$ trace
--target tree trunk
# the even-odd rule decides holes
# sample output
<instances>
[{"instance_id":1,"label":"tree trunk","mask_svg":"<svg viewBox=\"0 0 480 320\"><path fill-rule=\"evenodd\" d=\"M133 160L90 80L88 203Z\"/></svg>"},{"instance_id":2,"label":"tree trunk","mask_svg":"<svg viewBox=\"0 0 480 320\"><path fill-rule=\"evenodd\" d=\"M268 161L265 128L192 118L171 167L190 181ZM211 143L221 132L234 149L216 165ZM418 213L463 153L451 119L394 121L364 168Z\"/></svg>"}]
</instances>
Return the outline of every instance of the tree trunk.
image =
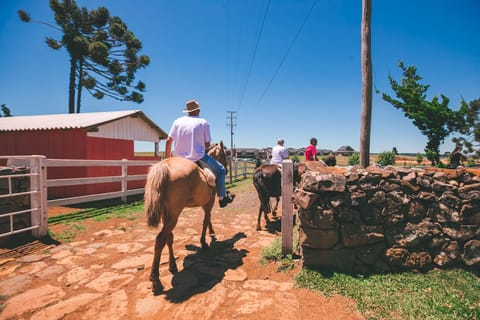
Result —
<instances>
[{"instance_id":1,"label":"tree trunk","mask_svg":"<svg viewBox=\"0 0 480 320\"><path fill-rule=\"evenodd\" d=\"M71 58L70 64L70 69L69 90L69 103L68 105L69 109L69 113L75 113L75 82L76 76L75 78L76 66L76 62L78 61L73 58Z\"/></svg>"},{"instance_id":2,"label":"tree trunk","mask_svg":"<svg viewBox=\"0 0 480 320\"><path fill-rule=\"evenodd\" d=\"M77 91L77 96L76 113L80 113L81 100L82 86L83 68L83 60L79 60L79 73Z\"/></svg>"},{"instance_id":3,"label":"tree trunk","mask_svg":"<svg viewBox=\"0 0 480 320\"><path fill-rule=\"evenodd\" d=\"M361 52L362 74L362 108L361 121L360 144L360 166L365 167L369 166L370 142L371 121L372 107L372 72L371 49L371 0L362 0L362 12L361 35Z\"/></svg>"}]
</instances>

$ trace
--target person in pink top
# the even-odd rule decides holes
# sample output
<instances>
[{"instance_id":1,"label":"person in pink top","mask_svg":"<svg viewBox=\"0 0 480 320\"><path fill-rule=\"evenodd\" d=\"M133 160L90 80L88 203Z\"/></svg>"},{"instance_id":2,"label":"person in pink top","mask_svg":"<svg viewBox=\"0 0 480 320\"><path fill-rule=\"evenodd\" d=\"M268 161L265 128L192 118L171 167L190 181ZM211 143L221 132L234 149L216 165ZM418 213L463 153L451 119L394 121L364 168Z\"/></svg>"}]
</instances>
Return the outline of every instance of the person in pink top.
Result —
<instances>
[{"instance_id":1,"label":"person in pink top","mask_svg":"<svg viewBox=\"0 0 480 320\"><path fill-rule=\"evenodd\" d=\"M318 161L317 156L316 146L317 144L317 139L315 138L311 138L310 140L310 144L305 150L305 161Z\"/></svg>"}]
</instances>

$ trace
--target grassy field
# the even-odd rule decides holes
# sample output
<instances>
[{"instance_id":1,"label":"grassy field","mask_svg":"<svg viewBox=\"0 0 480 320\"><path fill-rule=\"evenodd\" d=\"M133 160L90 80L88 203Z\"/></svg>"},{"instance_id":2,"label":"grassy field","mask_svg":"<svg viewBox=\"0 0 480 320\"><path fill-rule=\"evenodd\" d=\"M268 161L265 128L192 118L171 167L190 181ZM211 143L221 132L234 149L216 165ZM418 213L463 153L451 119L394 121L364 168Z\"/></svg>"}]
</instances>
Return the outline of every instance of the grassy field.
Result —
<instances>
[{"instance_id":1,"label":"grassy field","mask_svg":"<svg viewBox=\"0 0 480 320\"><path fill-rule=\"evenodd\" d=\"M340 273L325 274L317 270L303 268L295 278L295 286L316 291L325 296L340 295L355 299L358 309L365 318L371 320L415 320L419 319L440 320L480 320L480 280L477 274L468 270L455 268L442 270L437 269L424 273L406 272L402 273L376 274L368 276L356 276ZM281 256L281 241L274 241L270 247L264 248L261 264L271 261L278 263L278 272L292 268L295 263L291 256Z\"/></svg>"}]
</instances>

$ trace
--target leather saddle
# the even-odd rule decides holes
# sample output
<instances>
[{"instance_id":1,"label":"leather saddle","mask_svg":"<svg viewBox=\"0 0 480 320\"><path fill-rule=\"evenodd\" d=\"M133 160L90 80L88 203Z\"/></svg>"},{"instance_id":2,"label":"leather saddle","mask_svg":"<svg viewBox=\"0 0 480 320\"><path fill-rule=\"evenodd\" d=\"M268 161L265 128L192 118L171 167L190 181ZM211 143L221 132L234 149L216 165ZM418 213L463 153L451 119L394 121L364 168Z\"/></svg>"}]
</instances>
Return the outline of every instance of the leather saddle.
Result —
<instances>
[{"instance_id":1,"label":"leather saddle","mask_svg":"<svg viewBox=\"0 0 480 320\"><path fill-rule=\"evenodd\" d=\"M213 171L208 165L207 163L201 160L197 160L196 163L201 169L201 170L205 176L206 180L208 185L212 187L216 187L216 177Z\"/></svg>"}]
</instances>

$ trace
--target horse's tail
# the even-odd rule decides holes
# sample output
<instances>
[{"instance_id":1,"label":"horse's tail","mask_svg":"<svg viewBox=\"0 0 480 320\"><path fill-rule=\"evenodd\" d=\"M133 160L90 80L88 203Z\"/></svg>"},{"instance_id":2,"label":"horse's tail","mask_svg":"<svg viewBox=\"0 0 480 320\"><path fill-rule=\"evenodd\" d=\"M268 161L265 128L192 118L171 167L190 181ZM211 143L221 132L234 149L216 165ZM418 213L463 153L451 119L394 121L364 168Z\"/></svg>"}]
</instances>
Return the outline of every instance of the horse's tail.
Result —
<instances>
[{"instance_id":1,"label":"horse's tail","mask_svg":"<svg viewBox=\"0 0 480 320\"><path fill-rule=\"evenodd\" d=\"M268 189L268 188L264 181L263 173L262 169L258 169L254 172L253 179L253 183L257 191L258 196L260 200L262 209L265 213L270 213L271 211L270 195Z\"/></svg>"},{"instance_id":2,"label":"horse's tail","mask_svg":"<svg viewBox=\"0 0 480 320\"><path fill-rule=\"evenodd\" d=\"M165 215L166 212L165 199L167 189L168 175L168 166L165 162L160 162L151 167L147 177L145 188L144 201L144 211L147 217L149 227L157 227Z\"/></svg>"}]
</instances>

